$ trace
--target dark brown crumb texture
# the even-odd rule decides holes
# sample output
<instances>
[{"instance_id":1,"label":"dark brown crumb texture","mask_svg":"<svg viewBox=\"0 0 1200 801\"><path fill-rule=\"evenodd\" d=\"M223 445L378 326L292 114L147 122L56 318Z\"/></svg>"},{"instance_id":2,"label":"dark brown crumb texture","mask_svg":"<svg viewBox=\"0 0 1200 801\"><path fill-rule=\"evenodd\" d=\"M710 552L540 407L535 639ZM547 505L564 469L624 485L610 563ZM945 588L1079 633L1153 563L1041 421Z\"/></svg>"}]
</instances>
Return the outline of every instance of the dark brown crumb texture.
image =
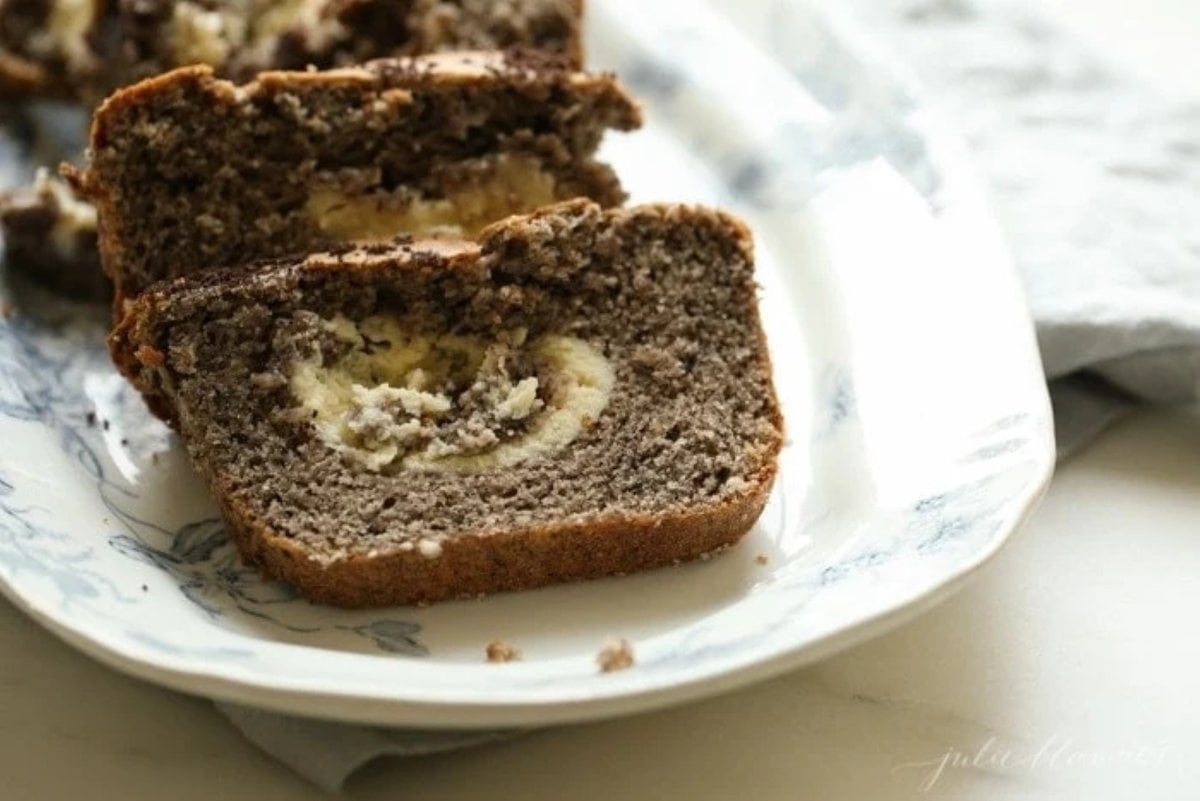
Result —
<instances>
[{"instance_id":1,"label":"dark brown crumb texture","mask_svg":"<svg viewBox=\"0 0 1200 801\"><path fill-rule=\"evenodd\" d=\"M653 206L608 211L579 200L491 227L478 245L461 242L381 245L267 264L257 274L213 272L154 287L138 299L114 335L117 353L136 354L121 366L151 402L174 418L196 467L210 485L246 558L318 601L353 606L429 601L646 569L700 556L736 541L758 518L775 474L782 424L757 311L749 235L741 224L720 212L685 206ZM370 471L320 438L285 377L301 358L331 358L316 320L341 316L358 322L379 314L394 315L417 329L491 339L520 327L531 341L548 334L578 338L605 355L616 377L606 406L590 426L560 450L503 468L472 472Z\"/></svg>"},{"instance_id":2,"label":"dark brown crumb texture","mask_svg":"<svg viewBox=\"0 0 1200 801\"><path fill-rule=\"evenodd\" d=\"M640 111L611 76L581 74L546 56L490 53L379 61L359 68L321 73L268 73L242 88L217 79L207 67L185 68L124 90L105 102L94 119L90 165L79 183L99 207L101 261L116 284L118 299L135 294L154 281L200 270L326 247L338 240L314 225L306 206L315 186L332 185L354 194L438 200L455 186L470 185L476 172L486 172L500 157L517 155L554 177L556 199L584 196L612 206L624 198L613 171L592 158L606 128L628 130L640 125Z\"/></svg>"},{"instance_id":3,"label":"dark brown crumb texture","mask_svg":"<svg viewBox=\"0 0 1200 801\"><path fill-rule=\"evenodd\" d=\"M63 12L69 8L59 0L7 0L0 4L0 99L7 100L41 97L57 99L70 99L95 80L101 69L97 25L103 6L102 0L85 0L68 13Z\"/></svg>"},{"instance_id":4,"label":"dark brown crumb texture","mask_svg":"<svg viewBox=\"0 0 1200 801\"><path fill-rule=\"evenodd\" d=\"M228 78L244 82L263 70L337 67L379 58L449 51L526 48L563 56L579 67L581 60L582 0L262 0L86 0L81 4L60 0L8 0L0 4L0 98L54 97L94 104L115 89L182 66L205 62Z\"/></svg>"},{"instance_id":5,"label":"dark brown crumb texture","mask_svg":"<svg viewBox=\"0 0 1200 801\"><path fill-rule=\"evenodd\" d=\"M563 56L577 66L581 63L581 4L579 0L340 0L312 0L300 4L249 0L120 0L117 25L120 50L117 61L123 84L195 63L199 54L224 77L245 82L262 70L303 69L311 65L321 69L351 65L374 59L461 50L531 49ZM179 41L186 30L210 31L212 41L196 42L189 51ZM280 7L298 6L297 10L281 19Z\"/></svg>"}]
</instances>

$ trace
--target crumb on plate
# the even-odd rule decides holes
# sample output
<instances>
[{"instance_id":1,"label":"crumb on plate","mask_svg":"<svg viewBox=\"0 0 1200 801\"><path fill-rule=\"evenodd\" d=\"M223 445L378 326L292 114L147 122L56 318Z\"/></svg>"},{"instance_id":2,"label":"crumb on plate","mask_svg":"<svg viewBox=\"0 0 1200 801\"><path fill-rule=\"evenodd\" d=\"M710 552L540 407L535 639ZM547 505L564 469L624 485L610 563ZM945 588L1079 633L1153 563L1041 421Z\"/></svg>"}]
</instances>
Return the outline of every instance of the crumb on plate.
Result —
<instances>
[{"instance_id":1,"label":"crumb on plate","mask_svg":"<svg viewBox=\"0 0 1200 801\"><path fill-rule=\"evenodd\" d=\"M627 669L634 665L634 654L631 644L623 638L614 638L606 641L596 656L596 660L602 672L612 672Z\"/></svg>"},{"instance_id":2,"label":"crumb on plate","mask_svg":"<svg viewBox=\"0 0 1200 801\"><path fill-rule=\"evenodd\" d=\"M494 640L486 646L486 658L489 663L505 663L520 660L521 654L519 650L501 640Z\"/></svg>"}]
</instances>

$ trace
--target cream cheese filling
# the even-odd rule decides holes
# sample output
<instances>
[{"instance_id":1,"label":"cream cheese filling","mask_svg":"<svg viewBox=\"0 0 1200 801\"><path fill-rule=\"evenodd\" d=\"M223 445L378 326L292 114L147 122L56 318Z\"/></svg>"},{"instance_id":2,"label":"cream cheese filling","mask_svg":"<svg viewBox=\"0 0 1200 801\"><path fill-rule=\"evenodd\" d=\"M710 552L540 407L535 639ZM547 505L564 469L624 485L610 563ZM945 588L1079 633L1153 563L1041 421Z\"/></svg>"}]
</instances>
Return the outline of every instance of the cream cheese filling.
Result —
<instances>
[{"instance_id":1,"label":"cream cheese filling","mask_svg":"<svg viewBox=\"0 0 1200 801\"><path fill-rule=\"evenodd\" d=\"M294 30L306 32L314 47L323 43L319 40L330 35L327 29L337 25L323 16L328 4L327 0L286 0L282 2L265 2L261 0L242 0L238 2L227 2L212 10L192 2L178 2L174 7L170 33L177 64L205 63L217 66L223 65L236 55L245 58L247 47L264 63L269 60L282 35Z\"/></svg>"},{"instance_id":2,"label":"cream cheese filling","mask_svg":"<svg viewBox=\"0 0 1200 801\"><path fill-rule=\"evenodd\" d=\"M95 207L89 203L78 198L65 182L54 177L44 168L39 168L33 186L34 191L42 202L57 212L55 222L49 233L50 242L58 253L66 259L73 258L79 246L79 234L97 230L97 213Z\"/></svg>"},{"instance_id":3,"label":"cream cheese filling","mask_svg":"<svg viewBox=\"0 0 1200 801\"><path fill-rule=\"evenodd\" d=\"M574 337L548 335L527 341L523 330L504 332L492 340L476 336L420 334L407 331L394 317L378 316L356 323L338 315L323 324L351 350L332 364L325 364L319 355L296 364L290 376L290 389L325 444L348 455L373 472L404 470L474 472L503 468L550 455L570 444L602 415L611 395L616 376L606 357L589 343ZM531 366L530 375L515 373L512 365L519 360Z\"/></svg>"},{"instance_id":4,"label":"cream cheese filling","mask_svg":"<svg viewBox=\"0 0 1200 801\"><path fill-rule=\"evenodd\" d=\"M221 66L229 59L234 47L241 45L247 35L245 15L233 10L208 10L194 3L180 2L175 4L170 31L175 58L180 66L199 63Z\"/></svg>"},{"instance_id":5,"label":"cream cheese filling","mask_svg":"<svg viewBox=\"0 0 1200 801\"><path fill-rule=\"evenodd\" d=\"M61 52L71 65L82 65L91 61L91 52L87 39L96 15L95 0L56 0L53 4L47 23L47 29L52 39L57 42Z\"/></svg>"},{"instance_id":6,"label":"cream cheese filling","mask_svg":"<svg viewBox=\"0 0 1200 801\"><path fill-rule=\"evenodd\" d=\"M311 30L315 29L322 23L324 9L329 5L328 0L282 0L284 2L258 3L261 8L254 21L253 35L255 39L260 40L279 36L291 30L298 28Z\"/></svg>"},{"instance_id":7,"label":"cream cheese filling","mask_svg":"<svg viewBox=\"0 0 1200 801\"><path fill-rule=\"evenodd\" d=\"M497 158L494 164L479 180L451 188L442 198L402 198L380 191L357 195L347 193L336 188L319 188L310 195L306 208L307 214L317 228L331 237L346 241L385 241L403 233L417 238L441 235L473 237L485 226L511 215L530 211L552 203L557 199L555 178L531 158L506 155Z\"/></svg>"}]
</instances>

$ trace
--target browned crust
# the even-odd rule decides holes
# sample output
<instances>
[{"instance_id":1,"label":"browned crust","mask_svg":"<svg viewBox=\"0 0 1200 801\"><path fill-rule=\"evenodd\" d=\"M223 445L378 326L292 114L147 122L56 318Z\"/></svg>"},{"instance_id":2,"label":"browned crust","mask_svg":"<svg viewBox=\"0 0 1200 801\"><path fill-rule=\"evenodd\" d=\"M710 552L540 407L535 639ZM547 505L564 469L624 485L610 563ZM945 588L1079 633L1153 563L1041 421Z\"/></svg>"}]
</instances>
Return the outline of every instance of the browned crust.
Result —
<instances>
[{"instance_id":1,"label":"browned crust","mask_svg":"<svg viewBox=\"0 0 1200 801\"><path fill-rule=\"evenodd\" d=\"M213 493L243 558L266 576L286 581L312 601L348 608L357 608L433 602L637 572L689 561L734 544L751 529L764 508L776 475L775 460L755 478L751 489L723 502L659 515L612 513L517 529L450 538L441 542L442 554L431 559L415 551L394 551L373 557L357 556L325 566L314 560L294 542L272 530L227 491L227 481L218 475L212 482Z\"/></svg>"},{"instance_id":2,"label":"browned crust","mask_svg":"<svg viewBox=\"0 0 1200 801\"><path fill-rule=\"evenodd\" d=\"M212 92L232 100L239 95L249 98L277 93L302 84L358 85L378 89L418 89L465 83L480 85L527 78L531 75L557 73L570 74L574 85L581 89L611 90L627 99L626 118L618 122L621 130L632 130L642 125L642 112L614 76L608 73L589 73L576 71L560 59L531 52L507 53L480 51L376 60L360 67L334 69L321 72L293 71L272 71L261 73L256 80L239 86L230 81L216 77L214 69L207 65L186 66L144 80L115 92L99 106L93 118L90 141L93 150L107 145L107 123L125 109L136 107L157 94L188 83L195 83Z\"/></svg>"}]
</instances>

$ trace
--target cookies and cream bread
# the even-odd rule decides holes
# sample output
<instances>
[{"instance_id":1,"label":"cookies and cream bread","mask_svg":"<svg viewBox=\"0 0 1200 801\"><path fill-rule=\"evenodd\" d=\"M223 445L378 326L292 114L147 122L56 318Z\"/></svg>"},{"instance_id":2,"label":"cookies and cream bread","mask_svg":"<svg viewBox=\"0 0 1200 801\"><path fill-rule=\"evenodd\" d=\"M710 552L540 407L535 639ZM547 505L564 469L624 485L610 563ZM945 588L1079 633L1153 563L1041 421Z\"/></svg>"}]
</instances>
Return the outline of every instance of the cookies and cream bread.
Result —
<instances>
[{"instance_id":1,"label":"cookies and cream bread","mask_svg":"<svg viewBox=\"0 0 1200 801\"><path fill-rule=\"evenodd\" d=\"M200 62L212 66L224 77L243 82L262 71L346 66L385 57L409 56L448 51L523 48L561 55L578 67L581 62L581 0L252 0L120 0L116 27L120 48L115 65L124 83Z\"/></svg>"},{"instance_id":2,"label":"cookies and cream bread","mask_svg":"<svg viewBox=\"0 0 1200 801\"><path fill-rule=\"evenodd\" d=\"M113 335L125 374L179 431L195 467L210 488L244 557L315 601L351 607L434 601L647 569L701 556L736 542L760 515L775 474L782 426L756 301L751 240L743 224L720 212L692 206L658 205L609 210L579 199L499 222L483 231L480 240L398 240L267 262L256 271L209 272L154 285L134 301Z\"/></svg>"},{"instance_id":3,"label":"cookies and cream bread","mask_svg":"<svg viewBox=\"0 0 1200 801\"><path fill-rule=\"evenodd\" d=\"M640 125L640 111L612 76L575 72L558 59L521 52L449 54L372 62L364 66L324 72L273 72L240 86L218 79L208 67L184 68L130 87L108 99L94 117L88 169L74 181L99 209L101 261L116 287L119 302L158 280L274 256L311 251L346 241L385 240L399 234L471 236L488 223L565 199L587 197L609 206L625 198L614 171L593 157L606 129L630 130Z\"/></svg>"},{"instance_id":4,"label":"cookies and cream bread","mask_svg":"<svg viewBox=\"0 0 1200 801\"><path fill-rule=\"evenodd\" d=\"M0 232L3 236L6 262L39 284L63 295L80 300L103 301L111 299L111 285L100 267L97 245L95 208L79 199L67 183L42 168L33 184L0 194Z\"/></svg>"},{"instance_id":5,"label":"cookies and cream bread","mask_svg":"<svg viewBox=\"0 0 1200 801\"><path fill-rule=\"evenodd\" d=\"M104 4L101 0L0 0L0 101L33 97L68 99L76 97L81 88L95 81L102 68L98 50L98 27Z\"/></svg>"},{"instance_id":6,"label":"cookies and cream bread","mask_svg":"<svg viewBox=\"0 0 1200 801\"><path fill-rule=\"evenodd\" d=\"M581 60L582 0L219 0L0 0L0 99L51 98L94 105L115 89L181 66L199 63L211 65L219 76L248 81L259 71L343 66L371 59L454 50L522 48L558 54L577 66ZM88 205L65 187L51 196L41 184L16 188L0 201L0 226L6 228L10 263L39 283L75 296L99 297L110 294L109 281L96 270L95 226L82 223L78 214L60 218L64 197L73 211ZM63 220L75 226L74 242L63 239Z\"/></svg>"},{"instance_id":7,"label":"cookies and cream bread","mask_svg":"<svg viewBox=\"0 0 1200 801\"><path fill-rule=\"evenodd\" d=\"M261 0L59 0L0 0L0 99L42 98L73 99L92 105L117 88L183 66L208 63L223 76L242 82L265 70L338 67L385 57L409 56L442 51L523 48L561 55L578 67L581 62L582 0Z\"/></svg>"}]
</instances>

